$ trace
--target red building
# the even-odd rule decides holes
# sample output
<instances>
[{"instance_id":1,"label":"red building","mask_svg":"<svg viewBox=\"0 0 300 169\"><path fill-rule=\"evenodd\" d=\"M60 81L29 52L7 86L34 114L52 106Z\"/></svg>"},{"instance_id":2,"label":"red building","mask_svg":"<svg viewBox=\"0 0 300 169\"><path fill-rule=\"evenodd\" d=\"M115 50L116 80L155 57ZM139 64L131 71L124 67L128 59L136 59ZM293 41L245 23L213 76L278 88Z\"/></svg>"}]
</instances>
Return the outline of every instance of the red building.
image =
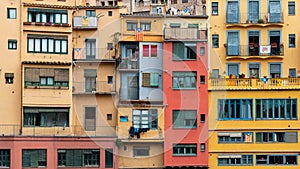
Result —
<instances>
[{"instance_id":1,"label":"red building","mask_svg":"<svg viewBox=\"0 0 300 169\"><path fill-rule=\"evenodd\" d=\"M208 102L207 79L208 52L206 32L206 28L199 25L206 25L207 17L194 16L190 17L185 16L179 17L169 16L166 20L167 24L164 30L164 89L165 97L164 101L165 109L165 121L164 164L166 168L180 167L203 168L207 168L208 164L208 135L207 124Z\"/></svg>"}]
</instances>

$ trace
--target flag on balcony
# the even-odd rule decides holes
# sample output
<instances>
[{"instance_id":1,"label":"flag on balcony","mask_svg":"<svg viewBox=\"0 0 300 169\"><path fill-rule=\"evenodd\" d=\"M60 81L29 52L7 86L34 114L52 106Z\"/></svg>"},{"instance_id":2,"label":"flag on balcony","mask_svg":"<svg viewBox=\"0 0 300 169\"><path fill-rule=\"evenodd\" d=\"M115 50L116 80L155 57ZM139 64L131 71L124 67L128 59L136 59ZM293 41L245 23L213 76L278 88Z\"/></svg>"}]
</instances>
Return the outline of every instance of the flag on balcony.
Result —
<instances>
[{"instance_id":1,"label":"flag on balcony","mask_svg":"<svg viewBox=\"0 0 300 169\"><path fill-rule=\"evenodd\" d=\"M252 142L252 133L245 133L244 136L244 142Z\"/></svg>"},{"instance_id":2,"label":"flag on balcony","mask_svg":"<svg viewBox=\"0 0 300 169\"><path fill-rule=\"evenodd\" d=\"M80 48L75 48L74 51L74 59L83 59L83 52L81 51L84 51Z\"/></svg>"},{"instance_id":3,"label":"flag on balcony","mask_svg":"<svg viewBox=\"0 0 300 169\"><path fill-rule=\"evenodd\" d=\"M137 28L136 31L136 40L138 41L142 41L143 39L143 30L141 28Z\"/></svg>"}]
</instances>

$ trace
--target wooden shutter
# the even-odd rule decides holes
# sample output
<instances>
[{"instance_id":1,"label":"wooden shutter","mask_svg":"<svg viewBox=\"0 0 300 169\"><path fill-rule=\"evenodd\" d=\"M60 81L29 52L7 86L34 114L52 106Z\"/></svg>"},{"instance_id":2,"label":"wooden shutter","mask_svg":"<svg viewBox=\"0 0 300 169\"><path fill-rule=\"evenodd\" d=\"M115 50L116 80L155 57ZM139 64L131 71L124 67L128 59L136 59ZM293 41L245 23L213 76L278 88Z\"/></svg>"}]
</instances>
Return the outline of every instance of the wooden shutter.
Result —
<instances>
[{"instance_id":1,"label":"wooden shutter","mask_svg":"<svg viewBox=\"0 0 300 169\"><path fill-rule=\"evenodd\" d=\"M297 142L297 132L286 132L285 139L286 142L295 143Z\"/></svg>"},{"instance_id":2,"label":"wooden shutter","mask_svg":"<svg viewBox=\"0 0 300 169\"><path fill-rule=\"evenodd\" d=\"M56 82L57 81L60 82L58 81L68 82L69 80L69 69L55 69L54 74L55 74L54 78Z\"/></svg>"},{"instance_id":3,"label":"wooden shutter","mask_svg":"<svg viewBox=\"0 0 300 169\"><path fill-rule=\"evenodd\" d=\"M85 130L90 131L95 131L96 129L96 108L94 107L86 107L85 110Z\"/></svg>"},{"instance_id":4,"label":"wooden shutter","mask_svg":"<svg viewBox=\"0 0 300 169\"><path fill-rule=\"evenodd\" d=\"M143 45L143 57L149 57L149 45Z\"/></svg>"},{"instance_id":5,"label":"wooden shutter","mask_svg":"<svg viewBox=\"0 0 300 169\"><path fill-rule=\"evenodd\" d=\"M43 68L41 69L40 70L40 76L50 77L54 77L54 69L48 68Z\"/></svg>"},{"instance_id":6,"label":"wooden shutter","mask_svg":"<svg viewBox=\"0 0 300 169\"><path fill-rule=\"evenodd\" d=\"M150 73L143 73L142 76L142 86L145 87L149 87L150 85Z\"/></svg>"},{"instance_id":7,"label":"wooden shutter","mask_svg":"<svg viewBox=\"0 0 300 169\"><path fill-rule=\"evenodd\" d=\"M39 82L39 78L40 74L39 68L25 68L25 76L24 74L25 78L24 76L25 81L30 82Z\"/></svg>"}]
</instances>

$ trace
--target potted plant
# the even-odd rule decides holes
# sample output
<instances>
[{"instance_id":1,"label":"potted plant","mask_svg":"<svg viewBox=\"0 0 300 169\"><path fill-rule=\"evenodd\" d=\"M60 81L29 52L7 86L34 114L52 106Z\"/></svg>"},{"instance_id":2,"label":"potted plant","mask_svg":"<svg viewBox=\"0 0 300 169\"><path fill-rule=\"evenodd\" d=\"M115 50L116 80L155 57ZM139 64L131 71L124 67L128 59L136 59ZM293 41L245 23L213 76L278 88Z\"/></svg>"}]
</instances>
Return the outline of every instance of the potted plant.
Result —
<instances>
[{"instance_id":1,"label":"potted plant","mask_svg":"<svg viewBox=\"0 0 300 169\"><path fill-rule=\"evenodd\" d=\"M259 19L257 22L261 24L265 23L264 22L264 20L263 19Z\"/></svg>"}]
</instances>

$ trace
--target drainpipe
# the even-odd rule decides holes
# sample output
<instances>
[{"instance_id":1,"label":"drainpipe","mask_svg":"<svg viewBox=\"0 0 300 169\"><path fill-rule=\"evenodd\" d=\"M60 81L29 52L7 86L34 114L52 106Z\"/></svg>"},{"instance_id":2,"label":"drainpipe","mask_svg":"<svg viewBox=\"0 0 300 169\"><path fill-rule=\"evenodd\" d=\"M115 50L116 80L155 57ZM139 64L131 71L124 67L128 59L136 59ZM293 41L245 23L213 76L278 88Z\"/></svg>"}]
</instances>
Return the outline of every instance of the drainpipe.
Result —
<instances>
[{"instance_id":1,"label":"drainpipe","mask_svg":"<svg viewBox=\"0 0 300 169\"><path fill-rule=\"evenodd\" d=\"M21 61L23 60L21 59L22 53L22 45L23 29L23 25L22 20L23 20L22 16L23 12L23 1L21 1L20 4L20 31L21 29L19 37L20 46L19 51L20 49L19 54L20 63L21 71L20 73L21 77L21 105L20 109L21 115L20 124L19 135L22 135L23 123L22 124L23 118L23 101L24 87L23 78L24 80L23 75L23 66Z\"/></svg>"}]
</instances>

